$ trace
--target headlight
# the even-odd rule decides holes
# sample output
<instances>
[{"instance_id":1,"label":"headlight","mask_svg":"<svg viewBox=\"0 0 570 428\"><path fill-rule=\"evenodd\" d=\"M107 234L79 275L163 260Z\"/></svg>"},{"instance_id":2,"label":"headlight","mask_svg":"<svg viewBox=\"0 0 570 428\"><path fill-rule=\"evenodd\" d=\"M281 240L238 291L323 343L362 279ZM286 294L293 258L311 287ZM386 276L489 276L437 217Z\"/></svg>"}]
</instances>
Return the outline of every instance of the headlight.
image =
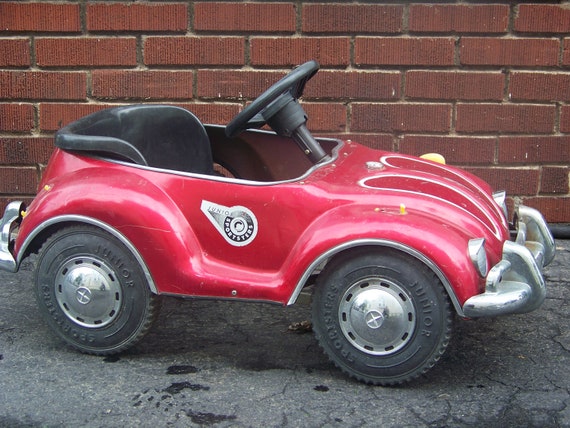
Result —
<instances>
[{"instance_id":1,"label":"headlight","mask_svg":"<svg viewBox=\"0 0 570 428\"><path fill-rule=\"evenodd\" d=\"M501 208L506 220L508 217L508 213L506 203L506 192L504 191L498 191L493 193L493 198L496 204Z\"/></svg>"},{"instance_id":2,"label":"headlight","mask_svg":"<svg viewBox=\"0 0 570 428\"><path fill-rule=\"evenodd\" d=\"M487 255L484 246L485 242L485 238L479 238L475 239L471 239L468 244L468 250L470 258L477 271L481 277L486 277L488 270L488 264Z\"/></svg>"}]
</instances>

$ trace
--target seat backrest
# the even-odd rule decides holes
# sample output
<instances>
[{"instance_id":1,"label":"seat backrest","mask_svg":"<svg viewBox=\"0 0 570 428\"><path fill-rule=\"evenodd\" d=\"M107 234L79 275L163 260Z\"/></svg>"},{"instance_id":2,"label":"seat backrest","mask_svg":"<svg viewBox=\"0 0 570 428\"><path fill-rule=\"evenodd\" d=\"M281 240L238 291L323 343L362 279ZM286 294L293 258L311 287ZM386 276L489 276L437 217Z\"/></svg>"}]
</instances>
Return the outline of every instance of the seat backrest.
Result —
<instances>
[{"instance_id":1,"label":"seat backrest","mask_svg":"<svg viewBox=\"0 0 570 428\"><path fill-rule=\"evenodd\" d=\"M140 164L166 169L205 174L213 174L213 164L210 143L203 125L192 113L179 107L164 105L134 105L103 110L80 119L61 129L56 135L56 145L63 149L90 152L113 156Z\"/></svg>"}]
</instances>

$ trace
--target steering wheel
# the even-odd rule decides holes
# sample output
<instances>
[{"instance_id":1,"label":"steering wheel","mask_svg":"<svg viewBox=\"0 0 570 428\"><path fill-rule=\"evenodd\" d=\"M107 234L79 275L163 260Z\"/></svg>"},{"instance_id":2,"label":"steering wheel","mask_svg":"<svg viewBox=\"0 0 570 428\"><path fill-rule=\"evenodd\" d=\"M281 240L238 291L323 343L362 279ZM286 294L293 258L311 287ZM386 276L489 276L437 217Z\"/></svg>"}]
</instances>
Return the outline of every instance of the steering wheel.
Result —
<instances>
[{"instance_id":1,"label":"steering wheel","mask_svg":"<svg viewBox=\"0 0 570 428\"><path fill-rule=\"evenodd\" d=\"M314 164L329 158L317 141L312 136L306 127L307 116L303 109L297 101L302 94L307 81L315 75L319 68L319 64L313 60L305 63L296 68L270 87L241 112L232 119L225 128L225 134L229 137L234 137L249 128L259 128L267 124L280 136L292 137Z\"/></svg>"},{"instance_id":2,"label":"steering wheel","mask_svg":"<svg viewBox=\"0 0 570 428\"><path fill-rule=\"evenodd\" d=\"M305 85L309 79L313 77L319 69L319 64L313 60L303 64L293 70L274 84L253 101L253 102L231 120L225 128L225 132L228 137L234 137L249 128L259 128L267 123L268 118L263 117L263 113L266 108L280 97L288 93L296 100L302 95Z\"/></svg>"}]
</instances>

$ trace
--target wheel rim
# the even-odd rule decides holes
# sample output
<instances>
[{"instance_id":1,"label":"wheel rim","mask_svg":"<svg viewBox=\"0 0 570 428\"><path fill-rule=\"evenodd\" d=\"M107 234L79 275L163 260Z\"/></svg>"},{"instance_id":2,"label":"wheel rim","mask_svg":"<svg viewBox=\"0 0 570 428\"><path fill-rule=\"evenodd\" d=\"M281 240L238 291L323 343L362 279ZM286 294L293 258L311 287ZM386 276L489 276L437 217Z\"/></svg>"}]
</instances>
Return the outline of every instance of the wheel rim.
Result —
<instances>
[{"instance_id":1,"label":"wheel rim","mask_svg":"<svg viewBox=\"0 0 570 428\"><path fill-rule=\"evenodd\" d=\"M366 353L373 355L388 355L396 352L405 346L412 337L415 327L416 312L409 294L399 285L391 281L381 278L368 278L357 282L350 286L342 297L338 312L341 329L346 339L350 341L353 346Z\"/></svg>"},{"instance_id":2,"label":"wheel rim","mask_svg":"<svg viewBox=\"0 0 570 428\"><path fill-rule=\"evenodd\" d=\"M56 299L64 314L72 321L81 326L89 328L98 328L108 325L116 318L123 299L120 284L112 269L100 260L88 256L72 258L64 263L58 271L56 278Z\"/></svg>"}]
</instances>

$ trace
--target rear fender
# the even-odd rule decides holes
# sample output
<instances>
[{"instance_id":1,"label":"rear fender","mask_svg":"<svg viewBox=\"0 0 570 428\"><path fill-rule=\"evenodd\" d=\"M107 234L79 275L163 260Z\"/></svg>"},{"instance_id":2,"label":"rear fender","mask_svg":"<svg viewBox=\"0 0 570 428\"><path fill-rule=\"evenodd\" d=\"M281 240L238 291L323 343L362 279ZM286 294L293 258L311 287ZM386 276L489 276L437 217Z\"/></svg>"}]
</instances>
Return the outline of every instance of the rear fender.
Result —
<instances>
[{"instance_id":1,"label":"rear fender","mask_svg":"<svg viewBox=\"0 0 570 428\"><path fill-rule=\"evenodd\" d=\"M179 209L166 194L153 184L136 175L114 170L90 169L75 172L72 177L60 177L42 188L30 206L22 222L15 247L18 263L32 249L37 249L47 237L45 233L51 234L60 228L70 224L89 224L102 228L122 241L136 257L145 270L154 293L179 292L176 284L184 283L181 278L187 278L187 269L200 264L192 262L192 257L200 254L194 234ZM176 269L167 267L176 265Z\"/></svg>"}]
</instances>

